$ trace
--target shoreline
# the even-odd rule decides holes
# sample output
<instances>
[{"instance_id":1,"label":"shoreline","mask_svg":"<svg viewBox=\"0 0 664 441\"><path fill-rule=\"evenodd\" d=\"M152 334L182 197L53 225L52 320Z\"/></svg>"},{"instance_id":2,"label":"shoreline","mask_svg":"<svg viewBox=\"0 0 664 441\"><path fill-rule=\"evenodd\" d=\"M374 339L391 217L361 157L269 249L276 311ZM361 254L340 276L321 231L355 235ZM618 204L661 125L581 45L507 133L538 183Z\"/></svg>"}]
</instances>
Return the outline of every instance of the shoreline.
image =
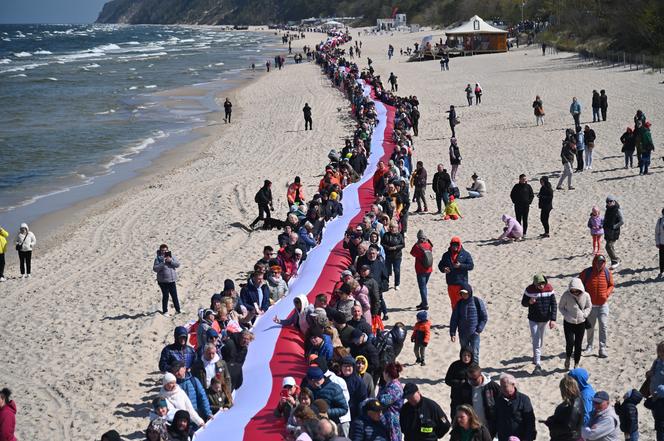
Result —
<instances>
[{"instance_id":1,"label":"shoreline","mask_svg":"<svg viewBox=\"0 0 664 441\"><path fill-rule=\"evenodd\" d=\"M173 172L196 159L208 149L215 140L219 138L224 114L222 103L226 96L234 103L238 102L235 98L242 89L255 82L266 73L263 65L259 64L253 72L248 67L237 73L237 77L192 84L157 92L154 96L165 99L164 107L174 107L172 102L186 103L191 97L212 99L217 109L202 113L206 119L203 125L189 129L183 136L174 132L175 136L183 139L173 142L167 138L156 140L160 145L148 147L126 163L114 166L109 173L93 177L91 183L84 183L43 195L32 196L38 199L26 205L19 205L14 209L2 214L3 219L9 218L10 222L3 221L4 228L9 228L12 218L17 225L26 217L32 231L39 235L40 248L46 249L51 246L54 238L64 234L68 227L77 224L87 216L104 211L109 204L113 206L113 200L132 189L147 184L151 178L164 171ZM267 45L263 56L270 59L278 54L285 55L285 59L292 59L293 55L283 54L286 49L276 40L273 44ZM41 199L48 199L59 208L37 210L36 214L29 213ZM274 29L250 28L239 32L264 33L277 35ZM128 176L119 179L115 176L118 166L130 168L122 173ZM73 192L84 194L70 202L62 202L57 199L67 199ZM217 90L207 94L202 88L207 84L215 84ZM12 252L6 255L8 263L14 263L19 260ZM118 180L110 184L103 184L104 180ZM240 114L236 105L233 112L234 116ZM26 216L20 216L21 211L29 212ZM227 88L222 88L221 83L231 85ZM308 37L319 33L307 32ZM201 28L211 28L201 24ZM153 138L150 134L144 139Z\"/></svg>"}]
</instances>

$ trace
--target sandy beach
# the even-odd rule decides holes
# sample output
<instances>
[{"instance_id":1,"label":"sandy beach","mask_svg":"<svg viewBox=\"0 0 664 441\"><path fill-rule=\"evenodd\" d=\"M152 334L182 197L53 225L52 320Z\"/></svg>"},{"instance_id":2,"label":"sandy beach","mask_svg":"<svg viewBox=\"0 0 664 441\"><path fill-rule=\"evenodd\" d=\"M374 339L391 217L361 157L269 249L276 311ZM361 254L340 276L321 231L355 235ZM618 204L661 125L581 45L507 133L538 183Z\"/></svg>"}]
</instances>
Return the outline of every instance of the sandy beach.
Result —
<instances>
[{"instance_id":1,"label":"sandy beach","mask_svg":"<svg viewBox=\"0 0 664 441\"><path fill-rule=\"evenodd\" d=\"M47 234L37 228L55 228L46 244L37 247L33 261L33 279L20 280L15 262L5 270L11 279L1 285L4 361L0 366L0 379L13 389L18 406L17 437L22 440L90 440L113 428L129 439L139 439L148 423L149 403L158 390L157 360L164 344L171 341L173 327L194 318L198 307L209 304L210 295L221 290L224 279L243 280L266 244L276 244L276 232L248 232L243 228L257 216L253 196L264 179L272 179L277 213L285 213L286 184L297 174L313 195L330 149L339 147L354 127L346 101L313 64L302 63L265 75L233 91L233 123L212 127L194 153L179 161L177 149L152 168L149 174L117 189L110 195L84 204L70 219L66 214L35 225L37 237ZM451 59L449 72L440 72L438 61L408 63L397 53L430 33L362 36L362 68L368 55L385 81L391 71L398 75L400 95L417 95L421 104L420 136L415 139L415 159L423 161L431 179L439 162L448 165L449 128L444 112L454 103L461 122L456 131L463 159L458 176L458 187L468 187L473 171L485 179L489 190L485 198L459 201L463 220L445 221L432 214L410 216L407 250L414 242L417 229L425 230L433 242L436 265L453 235L459 235L476 262L469 279L477 295L488 303L489 322L482 336L482 366L492 377L507 371L519 378L519 390L531 396L537 419L546 419L560 400L558 385L563 370L564 341L561 316L558 329L547 332L543 354L544 376L532 376L530 333L520 297L536 272L544 272L560 296L570 280L591 263L592 243L586 224L592 205L603 207L607 193L616 196L627 220L616 248L624 263L614 274L617 289L610 301L609 359L585 356L580 364L591 372L591 384L615 397L640 386L663 333L661 292L653 230L662 208L663 166L659 147L664 131L657 111L664 106L663 75L589 64L566 52L543 57L538 48L523 48L510 53ZM574 176L575 191L555 191L551 239L536 239L542 231L536 206L531 207L528 241L494 246L489 240L500 235L502 213L514 214L508 192L523 172L537 192L539 176L557 176L562 167L559 158L564 129L573 125L568 109L572 96L578 96L584 108L582 123L591 119L590 100L592 89L606 89L609 99L609 121L591 125L597 134L594 169ZM403 379L417 382L425 395L438 401L449 414L449 389L442 380L450 363L458 358L458 344L449 341L450 306L442 273L435 272L429 283L433 335L426 367L415 366L411 345L407 343L399 360L407 365ZM637 110L642 109L653 123L654 153L650 176L638 177L638 169L624 170L619 138ZM154 252L164 241L182 263L178 288L184 314L171 319L158 314L161 296L152 271ZM391 325L399 320L412 327L419 296L411 257L404 255L401 290L386 293ZM484 90L481 106L465 107L465 85L480 82ZM542 97L546 111L546 124L536 128L531 106L536 93ZM654 437L650 412L640 406L643 440ZM313 109L314 130L305 132L301 109L306 101ZM309 34L308 40L295 40L293 49L320 41L322 34ZM395 45L397 57L387 61L387 44ZM540 438L547 439L548 429L539 423ZM436 203L428 189L429 211Z\"/></svg>"}]
</instances>

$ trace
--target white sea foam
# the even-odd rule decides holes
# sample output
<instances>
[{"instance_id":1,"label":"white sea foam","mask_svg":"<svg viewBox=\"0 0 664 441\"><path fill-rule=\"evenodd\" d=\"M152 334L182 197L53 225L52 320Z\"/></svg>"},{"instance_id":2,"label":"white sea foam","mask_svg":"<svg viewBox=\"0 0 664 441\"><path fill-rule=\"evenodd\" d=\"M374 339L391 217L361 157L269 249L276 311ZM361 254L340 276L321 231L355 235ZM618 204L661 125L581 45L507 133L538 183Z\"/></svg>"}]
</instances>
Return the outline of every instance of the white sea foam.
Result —
<instances>
[{"instance_id":1,"label":"white sea foam","mask_svg":"<svg viewBox=\"0 0 664 441\"><path fill-rule=\"evenodd\" d=\"M7 64L12 62L12 60L11 59L3 58L5 59L0 59L0 64Z\"/></svg>"},{"instance_id":2,"label":"white sea foam","mask_svg":"<svg viewBox=\"0 0 664 441\"><path fill-rule=\"evenodd\" d=\"M33 63L35 64L31 64L20 66L14 67L6 69L0 70L0 73L23 72L22 71L30 70L43 66L45 66L49 63Z\"/></svg>"},{"instance_id":3,"label":"white sea foam","mask_svg":"<svg viewBox=\"0 0 664 441\"><path fill-rule=\"evenodd\" d=\"M111 43L112 44L101 45L96 47L91 50L94 52L103 52L110 51L121 50L121 47L115 44Z\"/></svg>"},{"instance_id":4,"label":"white sea foam","mask_svg":"<svg viewBox=\"0 0 664 441\"><path fill-rule=\"evenodd\" d=\"M52 52L45 50L39 50L32 53L35 55L52 55Z\"/></svg>"},{"instance_id":5,"label":"white sea foam","mask_svg":"<svg viewBox=\"0 0 664 441\"><path fill-rule=\"evenodd\" d=\"M46 80L53 81L58 81L58 79L54 77L49 77L47 78L46 79Z\"/></svg>"},{"instance_id":6,"label":"white sea foam","mask_svg":"<svg viewBox=\"0 0 664 441\"><path fill-rule=\"evenodd\" d=\"M135 90L139 87L135 86L131 86L130 88L129 86L129 90Z\"/></svg>"},{"instance_id":7,"label":"white sea foam","mask_svg":"<svg viewBox=\"0 0 664 441\"><path fill-rule=\"evenodd\" d=\"M29 52L19 52L17 53L13 53L14 56L18 58L23 58L30 57L33 55Z\"/></svg>"},{"instance_id":8,"label":"white sea foam","mask_svg":"<svg viewBox=\"0 0 664 441\"><path fill-rule=\"evenodd\" d=\"M106 115L111 114L117 112L113 109L110 109L110 110L102 112L98 112L94 114L96 115Z\"/></svg>"},{"instance_id":9,"label":"white sea foam","mask_svg":"<svg viewBox=\"0 0 664 441\"><path fill-rule=\"evenodd\" d=\"M156 85L148 85L143 87L146 89L153 89L159 87Z\"/></svg>"},{"instance_id":10,"label":"white sea foam","mask_svg":"<svg viewBox=\"0 0 664 441\"><path fill-rule=\"evenodd\" d=\"M18 74L14 75L11 75L10 78L16 78L23 77L27 77L27 75L25 74Z\"/></svg>"}]
</instances>

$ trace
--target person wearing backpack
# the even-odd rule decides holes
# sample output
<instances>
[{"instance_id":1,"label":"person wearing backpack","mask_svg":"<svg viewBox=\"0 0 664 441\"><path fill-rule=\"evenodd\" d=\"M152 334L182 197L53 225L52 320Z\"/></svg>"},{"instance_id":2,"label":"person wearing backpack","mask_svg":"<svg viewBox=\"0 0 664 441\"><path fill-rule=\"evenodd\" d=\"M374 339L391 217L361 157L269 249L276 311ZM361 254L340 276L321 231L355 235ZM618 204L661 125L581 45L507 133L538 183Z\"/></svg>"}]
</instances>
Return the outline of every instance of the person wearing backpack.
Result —
<instances>
[{"instance_id":1,"label":"person wearing backpack","mask_svg":"<svg viewBox=\"0 0 664 441\"><path fill-rule=\"evenodd\" d=\"M272 182L266 179L263 186L256 194L254 199L258 206L259 213L257 218L250 224L250 228L253 228L260 220L271 219L270 210L274 210L273 203L271 188Z\"/></svg>"},{"instance_id":2,"label":"person wearing backpack","mask_svg":"<svg viewBox=\"0 0 664 441\"><path fill-rule=\"evenodd\" d=\"M417 241L410 250L410 255L415 258L415 272L421 299L421 303L415 309L422 310L428 310L428 294L427 285L433 269L433 257L432 250L433 246L431 242L426 236L422 229L417 232Z\"/></svg>"},{"instance_id":3,"label":"person wearing backpack","mask_svg":"<svg viewBox=\"0 0 664 441\"><path fill-rule=\"evenodd\" d=\"M448 294L450 298L452 308L453 310L461 298L460 293L462 285L468 284L468 272L474 269L474 263L471 254L462 247L461 238L457 236L452 237L448 251L444 253L438 265L438 269L445 274L446 280L448 287Z\"/></svg>"},{"instance_id":4,"label":"person wearing backpack","mask_svg":"<svg viewBox=\"0 0 664 441\"><path fill-rule=\"evenodd\" d=\"M614 289L614 283L612 275L606 265L606 258L601 254L594 257L592 266L583 270L579 277L583 283L586 290L590 295L592 304L592 309L587 319L590 326L587 330L587 345L583 352L591 353L593 349L595 323L599 321L599 358L607 358L607 340L609 309L607 302Z\"/></svg>"}]
</instances>

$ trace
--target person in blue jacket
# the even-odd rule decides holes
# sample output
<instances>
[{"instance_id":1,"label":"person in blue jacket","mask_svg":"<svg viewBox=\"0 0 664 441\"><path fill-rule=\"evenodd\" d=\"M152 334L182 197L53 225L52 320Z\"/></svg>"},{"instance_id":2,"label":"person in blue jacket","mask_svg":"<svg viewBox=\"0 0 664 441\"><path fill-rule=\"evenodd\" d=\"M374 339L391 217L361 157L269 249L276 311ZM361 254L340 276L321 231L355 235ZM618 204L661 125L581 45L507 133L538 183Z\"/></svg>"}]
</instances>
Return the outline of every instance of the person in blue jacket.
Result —
<instances>
[{"instance_id":1,"label":"person in blue jacket","mask_svg":"<svg viewBox=\"0 0 664 441\"><path fill-rule=\"evenodd\" d=\"M163 373L170 371L172 366L177 362L182 362L188 370L190 369L196 357L195 351L191 346L187 345L188 333L187 329L182 326L175 327L174 336L174 343L168 345L164 347L161 353L159 361L159 371Z\"/></svg>"},{"instance_id":2,"label":"person in blue jacket","mask_svg":"<svg viewBox=\"0 0 664 441\"><path fill-rule=\"evenodd\" d=\"M341 387L327 378L319 367L310 367L307 371L306 382L311 391L313 396L313 400L322 399L329 405L328 415L331 420L338 424L340 418L348 413L349 407Z\"/></svg>"},{"instance_id":3,"label":"person in blue jacket","mask_svg":"<svg viewBox=\"0 0 664 441\"><path fill-rule=\"evenodd\" d=\"M309 333L308 344L309 342L307 353L308 355L315 354L320 357L323 357L328 362L332 361L333 353L333 348L330 336L322 332L322 330L318 328L311 328Z\"/></svg>"},{"instance_id":4,"label":"person in blue jacket","mask_svg":"<svg viewBox=\"0 0 664 441\"><path fill-rule=\"evenodd\" d=\"M595 394L595 391L588 381L590 376L587 370L583 368L576 368L569 371L568 375L576 381L579 387L584 406L584 426L588 425L593 409L593 398Z\"/></svg>"},{"instance_id":5,"label":"person in blue jacket","mask_svg":"<svg viewBox=\"0 0 664 441\"><path fill-rule=\"evenodd\" d=\"M241 289L240 298L250 314L254 316L262 315L270 306L270 294L268 284L264 282L264 275L262 272L256 271L251 276L246 286Z\"/></svg>"},{"instance_id":6,"label":"person in blue jacket","mask_svg":"<svg viewBox=\"0 0 664 441\"><path fill-rule=\"evenodd\" d=\"M473 358L474 362L479 364L480 354L480 334L484 329L488 320L488 314L484 302L480 299L473 296L472 287L466 283L460 289L461 300L457 304L452 313L450 321L450 334L452 343L456 341L456 334L458 329L459 335L459 341L461 348L470 348L473 353Z\"/></svg>"},{"instance_id":7,"label":"person in blue jacket","mask_svg":"<svg viewBox=\"0 0 664 441\"><path fill-rule=\"evenodd\" d=\"M205 421L209 420L212 415L211 409L209 403L205 389L197 378L191 375L182 362L178 362L171 368L171 373L176 376L178 386L186 393L197 412Z\"/></svg>"}]
</instances>

